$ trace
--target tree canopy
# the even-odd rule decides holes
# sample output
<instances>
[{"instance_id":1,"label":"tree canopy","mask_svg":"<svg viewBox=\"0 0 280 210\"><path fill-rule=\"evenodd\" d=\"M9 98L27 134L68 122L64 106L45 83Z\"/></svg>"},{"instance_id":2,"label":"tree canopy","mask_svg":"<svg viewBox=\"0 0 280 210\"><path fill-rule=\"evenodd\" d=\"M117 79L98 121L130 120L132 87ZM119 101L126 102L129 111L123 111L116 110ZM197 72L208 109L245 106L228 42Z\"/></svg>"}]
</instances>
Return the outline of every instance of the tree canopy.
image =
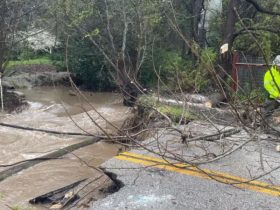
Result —
<instances>
[{"instance_id":1,"label":"tree canopy","mask_svg":"<svg viewBox=\"0 0 280 210\"><path fill-rule=\"evenodd\" d=\"M218 1L190 0L183 1L175 0L168 1L160 0L105 0L101 1L87 0L65 0L51 1L47 0L25 1L1 1L0 8L2 21L0 37L1 49L0 61L2 67L9 58L11 49L20 54L26 41L34 40L30 32L41 30L53 37L54 49L50 52L41 52L50 54L52 59L64 60L66 49L70 68L84 83L88 88L107 90L118 87L125 95L131 88L139 91L148 86L155 87L159 80L164 84L163 89L202 91L210 87L213 81L207 68L211 66L218 70L217 65L221 64L225 69L229 69L231 51L237 50L249 55L271 58L280 53L279 45L280 4L278 0L261 1L257 0L222 0ZM220 46L226 43L229 45L229 55L224 58L220 56ZM11 46L17 43L15 38L20 32L30 38L23 38L17 47ZM28 50L38 53L37 49L28 46Z\"/></svg>"}]
</instances>

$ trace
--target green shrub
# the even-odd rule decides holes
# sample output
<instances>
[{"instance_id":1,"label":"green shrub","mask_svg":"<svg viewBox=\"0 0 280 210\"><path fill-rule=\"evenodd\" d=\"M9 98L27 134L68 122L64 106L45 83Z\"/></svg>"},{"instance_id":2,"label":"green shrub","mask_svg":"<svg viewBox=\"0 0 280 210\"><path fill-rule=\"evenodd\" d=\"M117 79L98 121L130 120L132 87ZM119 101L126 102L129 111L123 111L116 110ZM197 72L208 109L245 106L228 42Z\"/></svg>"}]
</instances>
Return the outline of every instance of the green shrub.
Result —
<instances>
[{"instance_id":1,"label":"green shrub","mask_svg":"<svg viewBox=\"0 0 280 210\"><path fill-rule=\"evenodd\" d=\"M195 88L197 92L204 91L202 90L207 89L207 87L211 85L211 71L213 71L214 70L217 59L217 53L211 48L208 48L200 50L199 55L200 53L200 60L194 69L191 73L191 77L195 80L193 80L193 85Z\"/></svg>"},{"instance_id":2,"label":"green shrub","mask_svg":"<svg viewBox=\"0 0 280 210\"><path fill-rule=\"evenodd\" d=\"M81 81L81 82L86 88L101 91L101 90L105 91L115 89L115 84L112 78L103 56L96 52L86 40L80 40L78 41L73 41L69 48L68 63L70 71L73 72L77 79Z\"/></svg>"},{"instance_id":3,"label":"green shrub","mask_svg":"<svg viewBox=\"0 0 280 210\"><path fill-rule=\"evenodd\" d=\"M160 73L160 77L171 90L176 91L181 91L179 90L188 91L195 91L200 92L210 84L209 69L214 67L217 58L217 54L213 51L215 50L208 48L210 49L204 49L199 51L200 59L195 64L193 59L187 59L183 58L180 54L174 51L160 50L156 51L154 58L155 64Z\"/></svg>"},{"instance_id":4,"label":"green shrub","mask_svg":"<svg viewBox=\"0 0 280 210\"><path fill-rule=\"evenodd\" d=\"M158 74L163 82L171 89L175 91L179 91L180 87L184 90L188 90L188 89L192 88L192 84L190 74L192 66L191 62L186 60L182 58L180 54L174 51L170 51L169 49L160 49L155 52L154 61L157 68Z\"/></svg>"},{"instance_id":5,"label":"green shrub","mask_svg":"<svg viewBox=\"0 0 280 210\"><path fill-rule=\"evenodd\" d=\"M264 89L260 88L256 88L251 90L246 89L248 90L245 89L245 92L238 92L233 95L232 99L237 102L246 103L246 105L249 101L256 104L261 104L265 102L268 97L268 94Z\"/></svg>"}]
</instances>

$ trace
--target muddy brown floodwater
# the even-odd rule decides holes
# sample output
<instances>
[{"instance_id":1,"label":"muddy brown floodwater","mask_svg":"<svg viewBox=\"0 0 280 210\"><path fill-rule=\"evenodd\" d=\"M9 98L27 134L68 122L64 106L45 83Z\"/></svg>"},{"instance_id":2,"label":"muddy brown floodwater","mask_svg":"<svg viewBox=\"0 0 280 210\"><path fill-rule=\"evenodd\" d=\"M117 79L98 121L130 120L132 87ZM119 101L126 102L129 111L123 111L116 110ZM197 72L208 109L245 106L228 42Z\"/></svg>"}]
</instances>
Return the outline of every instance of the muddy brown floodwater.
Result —
<instances>
[{"instance_id":1,"label":"muddy brown floodwater","mask_svg":"<svg viewBox=\"0 0 280 210\"><path fill-rule=\"evenodd\" d=\"M25 170L0 182L0 209L3 210L18 207L20 210L25 209L41 209L41 208L28 205L28 200L72 183L76 181L94 176L96 171L86 166L83 161L92 166L97 166L115 155L119 149L119 145L107 144L103 142L99 142L76 151L63 157L63 159L47 161ZM72 94L67 87L41 87L39 88L20 90L25 94L30 106L27 110L17 114L1 114L0 121L5 123L36 128L67 132L82 132L73 122L73 120L86 131L92 133L101 133L84 112L86 109L94 120L100 124L103 128L112 133L116 130L93 111L91 106L86 103L79 97ZM72 145L91 138L89 137L65 136L13 129L12 128L0 127L0 165L9 164L28 159L39 157L67 146ZM122 106L120 95L115 93L96 93L84 92L90 102L104 117L117 126L121 125L129 113L128 109ZM0 172L8 168L0 167ZM72 121L68 115L71 115Z\"/></svg>"}]
</instances>

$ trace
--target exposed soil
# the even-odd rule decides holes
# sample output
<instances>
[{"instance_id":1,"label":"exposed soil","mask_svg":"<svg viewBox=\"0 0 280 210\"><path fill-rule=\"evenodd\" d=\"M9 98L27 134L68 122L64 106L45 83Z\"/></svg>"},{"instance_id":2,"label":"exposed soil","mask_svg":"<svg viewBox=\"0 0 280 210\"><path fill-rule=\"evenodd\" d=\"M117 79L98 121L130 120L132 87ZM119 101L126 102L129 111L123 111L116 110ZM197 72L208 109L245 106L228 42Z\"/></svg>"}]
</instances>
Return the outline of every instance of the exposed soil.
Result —
<instances>
[{"instance_id":1,"label":"exposed soil","mask_svg":"<svg viewBox=\"0 0 280 210\"><path fill-rule=\"evenodd\" d=\"M24 94L13 90L23 88L32 88L38 86L46 86L61 85L65 86L68 85L68 78L69 74L66 72L59 72L57 68L53 65L41 64L37 64L35 65L23 65L17 66L9 70L11 71L10 76L4 77L2 82L4 89L4 110L7 112L12 112L14 111L19 112L28 107L27 103L26 103Z\"/></svg>"},{"instance_id":2,"label":"exposed soil","mask_svg":"<svg viewBox=\"0 0 280 210\"><path fill-rule=\"evenodd\" d=\"M59 71L56 67L52 65L43 64L39 64L37 65L27 65L17 66L10 70L12 72L11 75L12 76L4 77L3 82L3 86L9 89L22 88L31 88L37 86L51 86L55 84L56 85L67 85L68 83L68 76L69 76L68 72L63 72Z\"/></svg>"}]
</instances>

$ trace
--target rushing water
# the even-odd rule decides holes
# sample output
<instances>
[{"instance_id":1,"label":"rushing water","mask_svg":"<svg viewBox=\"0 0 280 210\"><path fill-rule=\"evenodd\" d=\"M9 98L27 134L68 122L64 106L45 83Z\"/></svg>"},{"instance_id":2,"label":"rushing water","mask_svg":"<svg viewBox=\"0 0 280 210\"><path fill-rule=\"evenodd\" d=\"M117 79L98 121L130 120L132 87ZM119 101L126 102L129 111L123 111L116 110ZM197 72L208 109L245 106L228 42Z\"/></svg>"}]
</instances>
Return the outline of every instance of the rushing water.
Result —
<instances>
[{"instance_id":1,"label":"rushing water","mask_svg":"<svg viewBox=\"0 0 280 210\"><path fill-rule=\"evenodd\" d=\"M68 88L60 87L55 88L43 87L27 90L22 90L26 97L30 105L29 109L17 114L5 114L0 117L0 121L11 124L36 128L67 132L83 132L74 124L77 124L84 130L90 133L97 133L101 131L91 122L93 120L99 124L109 132L114 132L114 128L101 118L93 109L97 109L102 115L116 126L120 126L124 119L128 110L120 104L120 95L113 93L97 93L83 92L90 104L81 98L72 94ZM19 173L1 182L0 183L0 209L10 209L6 206L15 207L17 206L23 209L27 206L28 200L37 196L67 185L81 179L91 177L95 172L84 164L82 164L80 158L93 166L97 166L117 153L118 146L112 144L99 143L83 148L75 152L79 159L74 155L68 154L63 159L47 161ZM18 130L4 127L0 127L0 165L7 164L11 164L19 161L42 156L48 153L88 139L92 137L65 136L22 130ZM0 171L7 169L0 167ZM88 115L84 113L88 110ZM38 209L38 207L33 207L33 209ZM91 119L87 116L90 115Z\"/></svg>"}]
</instances>

